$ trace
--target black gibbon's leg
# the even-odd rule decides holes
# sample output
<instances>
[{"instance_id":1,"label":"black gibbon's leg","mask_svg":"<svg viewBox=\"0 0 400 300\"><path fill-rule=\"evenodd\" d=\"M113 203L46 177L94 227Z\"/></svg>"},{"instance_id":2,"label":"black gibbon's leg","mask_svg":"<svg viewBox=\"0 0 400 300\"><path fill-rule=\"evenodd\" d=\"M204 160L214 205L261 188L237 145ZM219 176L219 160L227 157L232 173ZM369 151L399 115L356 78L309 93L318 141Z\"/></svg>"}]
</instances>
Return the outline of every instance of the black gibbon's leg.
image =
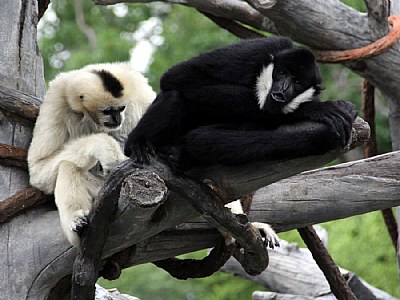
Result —
<instances>
[{"instance_id":1,"label":"black gibbon's leg","mask_svg":"<svg viewBox=\"0 0 400 300\"><path fill-rule=\"evenodd\" d=\"M179 152L175 151L172 155L177 155L173 158L178 164L180 169L184 169L193 165L200 164L217 164L234 165L247 163L262 160L266 160L286 158L293 158L310 155L316 155L325 153L340 146L342 139L333 137L331 129L327 125L323 124L322 126L315 127L311 130L297 130L293 128L289 130L283 128L279 128L275 130L253 131L239 130L234 130L220 126L203 126L189 132L183 139Z\"/></svg>"},{"instance_id":2,"label":"black gibbon's leg","mask_svg":"<svg viewBox=\"0 0 400 300\"><path fill-rule=\"evenodd\" d=\"M125 155L140 163L149 163L149 155L154 155L154 149L153 147L173 140L180 135L183 112L183 99L178 91L169 91L165 92L161 92L148 109L132 132L129 135L124 150Z\"/></svg>"}]
</instances>

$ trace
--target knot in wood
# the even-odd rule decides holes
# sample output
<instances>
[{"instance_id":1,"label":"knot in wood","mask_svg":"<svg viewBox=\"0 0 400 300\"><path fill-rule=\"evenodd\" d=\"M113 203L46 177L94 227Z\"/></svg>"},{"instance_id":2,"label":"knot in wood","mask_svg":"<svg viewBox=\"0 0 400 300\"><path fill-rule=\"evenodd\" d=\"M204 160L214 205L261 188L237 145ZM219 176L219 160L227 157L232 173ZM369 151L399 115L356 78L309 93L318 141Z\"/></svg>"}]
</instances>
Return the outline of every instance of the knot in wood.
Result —
<instances>
[{"instance_id":1,"label":"knot in wood","mask_svg":"<svg viewBox=\"0 0 400 300\"><path fill-rule=\"evenodd\" d=\"M136 169L126 178L122 186L120 195L122 199L129 199L130 205L142 207L152 207L160 204L164 202L168 194L168 190L163 179L162 179L155 173L148 170L142 169Z\"/></svg>"}]
</instances>

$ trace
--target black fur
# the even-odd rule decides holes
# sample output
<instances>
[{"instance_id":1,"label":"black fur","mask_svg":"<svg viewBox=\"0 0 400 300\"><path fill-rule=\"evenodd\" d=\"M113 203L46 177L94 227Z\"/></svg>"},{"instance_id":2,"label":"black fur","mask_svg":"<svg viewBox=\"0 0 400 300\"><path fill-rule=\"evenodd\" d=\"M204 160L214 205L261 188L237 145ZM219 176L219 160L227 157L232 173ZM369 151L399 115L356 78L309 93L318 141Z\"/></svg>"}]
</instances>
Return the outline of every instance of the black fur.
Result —
<instances>
[{"instance_id":1,"label":"black fur","mask_svg":"<svg viewBox=\"0 0 400 300\"><path fill-rule=\"evenodd\" d=\"M308 50L294 46L290 39L280 37L248 40L229 46L205 53L174 66L162 76L160 84L161 90L156 99L130 134L125 147L125 154L140 162L149 162L149 156L155 148L158 153L180 167L187 168L194 164L209 164L220 163L234 165L260 160L284 157L288 158L323 153L346 144L350 135L353 121L356 115L352 105L344 101L319 102L318 95L321 89L321 78L313 54ZM263 69L272 63L274 64L271 89L264 99L266 104L260 108L257 92L257 81ZM317 132L283 131L278 128L281 124L290 124L305 120L309 120L324 123L323 129ZM310 102L302 103L295 111L283 114L283 110L294 98L310 88L314 92L310 98Z\"/></svg>"},{"instance_id":2,"label":"black fur","mask_svg":"<svg viewBox=\"0 0 400 300\"><path fill-rule=\"evenodd\" d=\"M108 71L106 70L101 70L97 71L92 71L101 78L103 85L105 90L109 92L116 98L118 98L122 96L124 87L123 86L121 82L113 75Z\"/></svg>"}]
</instances>

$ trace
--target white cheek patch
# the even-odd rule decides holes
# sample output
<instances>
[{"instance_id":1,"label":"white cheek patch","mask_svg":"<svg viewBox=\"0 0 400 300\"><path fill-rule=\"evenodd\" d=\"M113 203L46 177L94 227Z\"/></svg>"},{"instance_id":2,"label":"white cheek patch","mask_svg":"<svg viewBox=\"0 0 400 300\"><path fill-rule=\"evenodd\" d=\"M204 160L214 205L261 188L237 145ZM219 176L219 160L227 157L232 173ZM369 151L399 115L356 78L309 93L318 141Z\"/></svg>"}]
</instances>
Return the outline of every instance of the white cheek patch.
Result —
<instances>
[{"instance_id":1,"label":"white cheek patch","mask_svg":"<svg viewBox=\"0 0 400 300\"><path fill-rule=\"evenodd\" d=\"M272 63L268 65L268 66L264 68L260 74L257 79L256 86L256 92L260 109L263 109L267 96L271 90L273 79L272 80L272 75L274 67L273 63Z\"/></svg>"},{"instance_id":2,"label":"white cheek patch","mask_svg":"<svg viewBox=\"0 0 400 300\"><path fill-rule=\"evenodd\" d=\"M288 114L294 112L300 105L301 104L305 102L309 102L312 101L315 91L316 90L312 87L302 93L297 96L290 102L282 108L282 112L285 114Z\"/></svg>"}]
</instances>

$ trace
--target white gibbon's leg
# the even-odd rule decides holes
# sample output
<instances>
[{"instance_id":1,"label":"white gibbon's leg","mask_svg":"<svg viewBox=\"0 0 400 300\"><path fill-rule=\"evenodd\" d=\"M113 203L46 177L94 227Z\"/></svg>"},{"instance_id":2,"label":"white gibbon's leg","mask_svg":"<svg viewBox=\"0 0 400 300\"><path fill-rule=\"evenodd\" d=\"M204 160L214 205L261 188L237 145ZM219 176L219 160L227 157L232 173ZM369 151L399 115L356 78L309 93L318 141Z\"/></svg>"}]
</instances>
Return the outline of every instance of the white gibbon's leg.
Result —
<instances>
[{"instance_id":1,"label":"white gibbon's leg","mask_svg":"<svg viewBox=\"0 0 400 300\"><path fill-rule=\"evenodd\" d=\"M279 238L275 232L271 227L270 225L266 223L256 222L251 222L252 225L259 230L260 234L264 238L266 243L270 248L274 248L274 246L279 246ZM233 214L244 214L243 208L240 202L240 200L236 200L225 205L225 207L229 208ZM235 240L235 239L229 235L222 233L225 239L225 243L228 245L236 241Z\"/></svg>"},{"instance_id":2,"label":"white gibbon's leg","mask_svg":"<svg viewBox=\"0 0 400 300\"><path fill-rule=\"evenodd\" d=\"M91 207L92 202L92 198L87 187L88 183L88 178L83 173L82 169L78 168L72 162L64 161L60 163L54 194L55 196L55 201L59 212L61 225L62 229L68 240L73 246L79 246L80 241L79 234L82 229L87 225L87 216Z\"/></svg>"},{"instance_id":3,"label":"white gibbon's leg","mask_svg":"<svg viewBox=\"0 0 400 300\"><path fill-rule=\"evenodd\" d=\"M65 149L57 156L59 160L58 167L58 172L54 190L55 200L59 213L62 228L69 242L74 246L78 246L80 242L79 236L82 229L88 224L87 216L92 205L92 201L97 194L104 182L104 177L119 163L127 159L122 152L118 143L111 137L105 134L98 134L80 138L66 145ZM102 168L102 172L101 176L96 176L88 172L99 163Z\"/></svg>"}]
</instances>

